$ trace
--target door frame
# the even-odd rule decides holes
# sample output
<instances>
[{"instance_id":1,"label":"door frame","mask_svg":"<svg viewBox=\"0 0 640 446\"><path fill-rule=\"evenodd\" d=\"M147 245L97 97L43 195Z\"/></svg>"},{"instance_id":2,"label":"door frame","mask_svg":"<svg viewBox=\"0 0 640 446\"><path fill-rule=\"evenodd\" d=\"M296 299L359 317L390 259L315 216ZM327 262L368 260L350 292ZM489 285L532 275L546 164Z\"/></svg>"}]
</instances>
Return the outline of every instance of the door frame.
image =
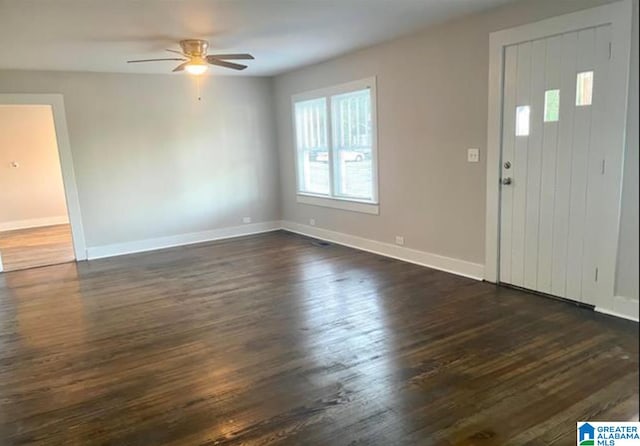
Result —
<instances>
[{"instance_id":1,"label":"door frame","mask_svg":"<svg viewBox=\"0 0 640 446\"><path fill-rule=\"evenodd\" d=\"M71 228L74 251L76 261L87 260L86 245L83 227L78 191L75 176L71 149L67 126L63 95L59 94L0 94L0 105L49 105L52 110L61 170L68 214ZM3 271L1 256L0 258L0 272Z\"/></svg>"},{"instance_id":2,"label":"door frame","mask_svg":"<svg viewBox=\"0 0 640 446\"><path fill-rule=\"evenodd\" d=\"M505 59L505 47L524 42L607 24L612 25L612 53L610 71L612 90L612 103L618 105L611 108L616 128L612 135L616 138L614 146L619 148L619 159L614 159L618 178L614 178L620 186L616 189L618 206L617 223L609 235L609 242L614 243L603 261L612 267L611 271L616 271L620 218L620 209L623 163L626 146L626 135L629 73L631 46L632 0L622 0L617 2L556 17L496 32L490 34L489 94L488 103L486 209L484 279L489 282L500 283L499 259L500 247L501 160L502 152L503 92L503 75ZM612 274L602 288L610 291L596 305L606 307L607 299L613 299L615 295L615 274Z\"/></svg>"}]
</instances>

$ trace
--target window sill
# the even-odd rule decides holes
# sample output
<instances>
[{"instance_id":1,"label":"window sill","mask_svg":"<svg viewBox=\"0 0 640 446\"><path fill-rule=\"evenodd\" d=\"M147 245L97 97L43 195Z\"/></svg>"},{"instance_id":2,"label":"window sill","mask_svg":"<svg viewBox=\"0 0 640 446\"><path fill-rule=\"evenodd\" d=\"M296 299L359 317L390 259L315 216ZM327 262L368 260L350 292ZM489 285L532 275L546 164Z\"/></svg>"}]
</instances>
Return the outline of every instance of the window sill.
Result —
<instances>
[{"instance_id":1,"label":"window sill","mask_svg":"<svg viewBox=\"0 0 640 446\"><path fill-rule=\"evenodd\" d=\"M379 213L379 206L377 203L337 198L333 197L331 198L319 196L297 193L297 202L303 204L325 207L349 211L378 215Z\"/></svg>"}]
</instances>

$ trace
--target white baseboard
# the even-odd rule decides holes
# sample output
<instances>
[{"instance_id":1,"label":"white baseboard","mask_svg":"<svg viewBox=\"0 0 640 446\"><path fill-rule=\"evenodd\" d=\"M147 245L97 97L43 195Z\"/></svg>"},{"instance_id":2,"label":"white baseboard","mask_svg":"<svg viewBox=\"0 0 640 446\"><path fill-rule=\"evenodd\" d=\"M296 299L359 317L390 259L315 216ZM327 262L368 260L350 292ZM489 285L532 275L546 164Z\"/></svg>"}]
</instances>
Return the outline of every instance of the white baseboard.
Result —
<instances>
[{"instance_id":1,"label":"white baseboard","mask_svg":"<svg viewBox=\"0 0 640 446\"><path fill-rule=\"evenodd\" d=\"M638 300L621 296L615 296L609 307L607 308L596 306L595 311L605 314L630 320L637 322L639 322L639 312L640 304Z\"/></svg>"},{"instance_id":2,"label":"white baseboard","mask_svg":"<svg viewBox=\"0 0 640 446\"><path fill-rule=\"evenodd\" d=\"M268 232L283 229L287 231L327 241L349 247L470 278L482 281L484 274L484 265L390 244L347 234L288 221L271 221L184 234L92 247L87 248L87 259L90 260L162 249ZM596 312L639 322L639 301L631 298L615 296L609 308L595 307ZM16 228L34 227L68 223L67 216L36 220L44 223L28 223L32 226L24 226L25 222L37 222L35 219L18 222L20 226ZM5 230L5 223L0 225L0 231ZM2 271L2 264L0 259L0 271Z\"/></svg>"},{"instance_id":3,"label":"white baseboard","mask_svg":"<svg viewBox=\"0 0 640 446\"><path fill-rule=\"evenodd\" d=\"M7 231L39 227L63 224L69 224L69 219L67 215L59 216L22 220L17 220L5 222L0 222L0 232Z\"/></svg>"},{"instance_id":4,"label":"white baseboard","mask_svg":"<svg viewBox=\"0 0 640 446\"><path fill-rule=\"evenodd\" d=\"M91 260L129 254L218 240L284 229L288 231L328 241L361 250L389 257L478 280L482 280L483 274L483 265L460 260L355 236L291 222L271 221L199 232L92 247L87 248L87 259Z\"/></svg>"},{"instance_id":5,"label":"white baseboard","mask_svg":"<svg viewBox=\"0 0 640 446\"><path fill-rule=\"evenodd\" d=\"M273 221L250 224L185 234L149 239L91 247L87 248L87 258L90 260L162 249L198 243L206 242L255 234L273 231L281 229L281 221Z\"/></svg>"},{"instance_id":6,"label":"white baseboard","mask_svg":"<svg viewBox=\"0 0 640 446\"><path fill-rule=\"evenodd\" d=\"M478 280L482 280L484 273L484 265L461 260L421 251L351 235L288 221L282 221L282 229L287 231L327 241L365 251L439 270Z\"/></svg>"}]
</instances>

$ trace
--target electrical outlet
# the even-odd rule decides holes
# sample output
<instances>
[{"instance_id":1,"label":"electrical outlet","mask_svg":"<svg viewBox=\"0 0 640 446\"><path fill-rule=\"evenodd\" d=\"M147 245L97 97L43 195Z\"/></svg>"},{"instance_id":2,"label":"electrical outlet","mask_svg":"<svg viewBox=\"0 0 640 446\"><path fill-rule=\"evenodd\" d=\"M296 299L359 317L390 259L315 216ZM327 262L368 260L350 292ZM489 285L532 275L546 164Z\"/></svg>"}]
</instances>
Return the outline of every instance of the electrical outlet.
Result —
<instances>
[{"instance_id":1,"label":"electrical outlet","mask_svg":"<svg viewBox=\"0 0 640 446\"><path fill-rule=\"evenodd\" d=\"M405 241L403 236L396 236L395 239L395 243L398 245L404 245Z\"/></svg>"},{"instance_id":2,"label":"electrical outlet","mask_svg":"<svg viewBox=\"0 0 640 446\"><path fill-rule=\"evenodd\" d=\"M311 226L315 226L316 224L315 218L314 220L312 217L309 221L309 223Z\"/></svg>"},{"instance_id":3,"label":"electrical outlet","mask_svg":"<svg viewBox=\"0 0 640 446\"><path fill-rule=\"evenodd\" d=\"M467 151L467 161L476 163L479 162L479 149L477 148L469 148Z\"/></svg>"},{"instance_id":4,"label":"electrical outlet","mask_svg":"<svg viewBox=\"0 0 640 446\"><path fill-rule=\"evenodd\" d=\"M243 220L242 218L243 223L251 223L252 220L251 217L243 217Z\"/></svg>"}]
</instances>

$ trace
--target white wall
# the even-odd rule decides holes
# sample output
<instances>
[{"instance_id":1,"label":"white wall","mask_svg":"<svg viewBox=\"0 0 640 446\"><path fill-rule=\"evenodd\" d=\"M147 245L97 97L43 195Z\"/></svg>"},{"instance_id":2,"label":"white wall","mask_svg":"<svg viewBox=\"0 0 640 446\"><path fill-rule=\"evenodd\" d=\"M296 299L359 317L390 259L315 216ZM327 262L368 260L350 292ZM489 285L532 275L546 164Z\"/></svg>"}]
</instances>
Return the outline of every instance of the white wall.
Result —
<instances>
[{"instance_id":1,"label":"white wall","mask_svg":"<svg viewBox=\"0 0 640 446\"><path fill-rule=\"evenodd\" d=\"M393 244L394 235L404 235L406 247L470 262L483 263L484 259L487 104L488 92L489 34L494 31L605 3L599 0L564 1L552 0L525 0L495 10L436 26L414 35L352 53L342 57L279 76L275 80L275 96L278 121L283 219L307 225L312 217L321 228ZM296 203L293 135L290 100L293 94L377 75L380 215L376 216L300 204ZM625 183L620 258L626 264L618 269L618 294L638 298L637 266L638 262L638 105L637 87L632 94ZM481 147L481 163L466 163L466 150L471 147ZM637 38L631 79L637 84L638 74ZM637 0L634 24L637 36Z\"/></svg>"},{"instance_id":2,"label":"white wall","mask_svg":"<svg viewBox=\"0 0 640 446\"><path fill-rule=\"evenodd\" d=\"M203 79L202 101L197 101L194 81L191 77L176 75L127 75L87 73L2 71L0 75L0 93L63 93L87 247L94 247L242 225L242 218L249 215L255 223L279 219L277 167L277 152L275 148L271 85L268 79L219 77Z\"/></svg>"},{"instance_id":3,"label":"white wall","mask_svg":"<svg viewBox=\"0 0 640 446\"><path fill-rule=\"evenodd\" d=\"M65 223L68 219L52 112L49 106L0 106L0 231L45 225ZM17 168L11 165L15 162L19 164Z\"/></svg>"}]
</instances>

